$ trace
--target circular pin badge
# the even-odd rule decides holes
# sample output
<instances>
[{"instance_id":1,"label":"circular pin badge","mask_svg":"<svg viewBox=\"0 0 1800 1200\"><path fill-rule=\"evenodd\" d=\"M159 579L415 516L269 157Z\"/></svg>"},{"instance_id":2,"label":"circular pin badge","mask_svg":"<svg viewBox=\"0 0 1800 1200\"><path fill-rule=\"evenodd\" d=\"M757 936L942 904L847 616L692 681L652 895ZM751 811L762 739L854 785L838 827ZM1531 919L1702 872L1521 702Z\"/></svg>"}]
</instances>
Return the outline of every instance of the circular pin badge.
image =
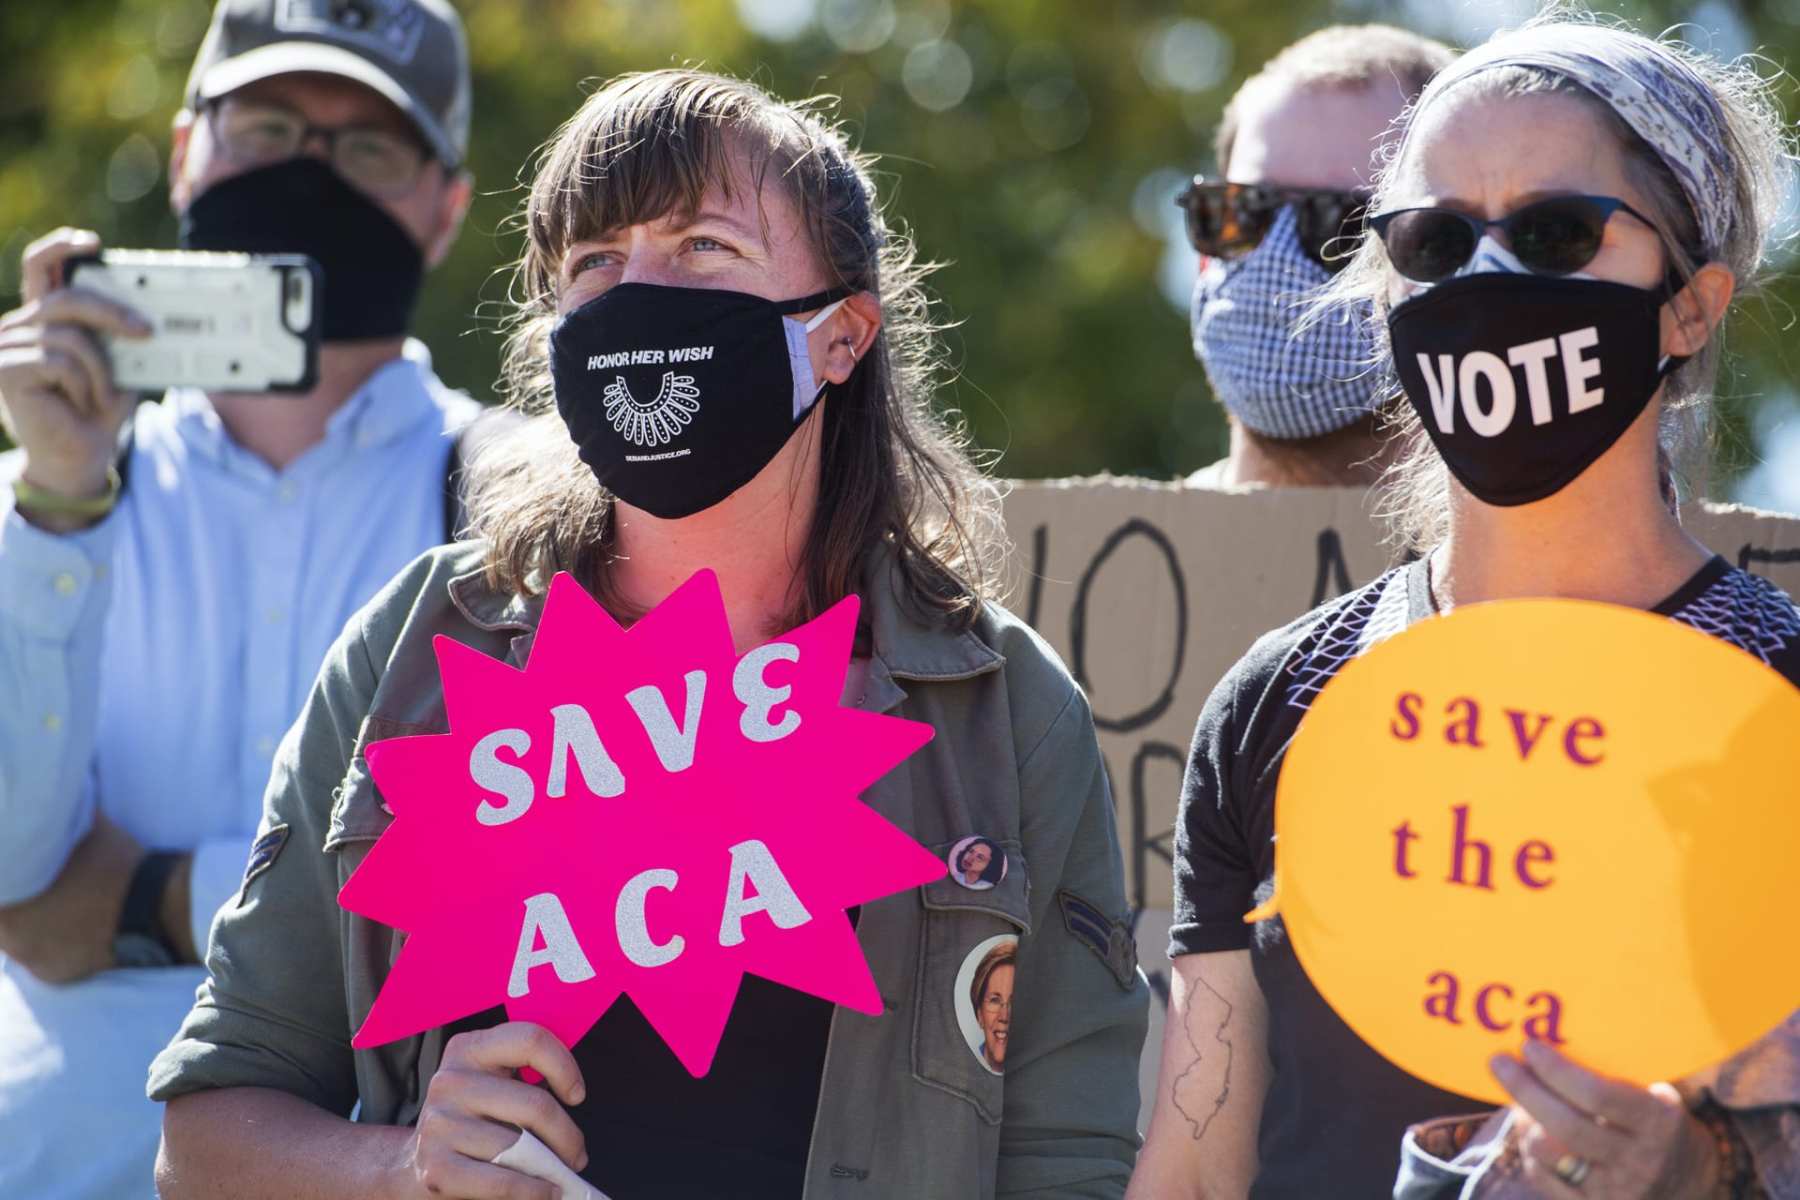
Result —
<instances>
[{"instance_id":1,"label":"circular pin badge","mask_svg":"<svg viewBox=\"0 0 1800 1200\"><path fill-rule=\"evenodd\" d=\"M995 1075L1003 1074L1009 1037L1018 939L1016 935L1004 934L986 939L975 946L965 958L955 977L953 1001L960 1031L971 1051L986 1070Z\"/></svg>"},{"instance_id":2,"label":"circular pin badge","mask_svg":"<svg viewBox=\"0 0 1800 1200\"><path fill-rule=\"evenodd\" d=\"M989 890L1004 879L1007 871L1007 857L1001 847L991 839L979 836L971 836L956 842L946 857L952 879L969 890Z\"/></svg>"}]
</instances>

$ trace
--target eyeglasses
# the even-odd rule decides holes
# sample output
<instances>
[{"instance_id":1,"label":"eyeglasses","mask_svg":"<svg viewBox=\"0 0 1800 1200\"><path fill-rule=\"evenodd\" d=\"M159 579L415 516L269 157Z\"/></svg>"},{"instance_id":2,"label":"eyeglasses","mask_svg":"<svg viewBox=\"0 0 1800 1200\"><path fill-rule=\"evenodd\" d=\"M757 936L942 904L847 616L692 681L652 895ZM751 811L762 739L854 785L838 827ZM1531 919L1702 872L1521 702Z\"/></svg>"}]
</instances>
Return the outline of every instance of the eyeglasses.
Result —
<instances>
[{"instance_id":1,"label":"eyeglasses","mask_svg":"<svg viewBox=\"0 0 1800 1200\"><path fill-rule=\"evenodd\" d=\"M1361 236L1368 195L1360 191L1296 188L1211 181L1197 175L1175 202L1185 211L1188 240L1200 254L1229 260L1245 256L1262 242L1280 210L1289 204L1295 209L1298 238L1303 251L1332 274L1345 267Z\"/></svg>"},{"instance_id":2,"label":"eyeglasses","mask_svg":"<svg viewBox=\"0 0 1800 1200\"><path fill-rule=\"evenodd\" d=\"M1368 224L1381 239L1393 266L1402 276L1417 282L1434 283L1453 275L1471 259L1488 228L1497 226L1504 232L1507 246L1522 265L1536 273L1565 276L1587 266L1600 251L1607 220L1621 210L1655 231L1655 224L1620 198L1572 194L1529 203L1502 218L1486 220L1447 208L1425 207L1390 211L1368 217Z\"/></svg>"},{"instance_id":3,"label":"eyeglasses","mask_svg":"<svg viewBox=\"0 0 1800 1200\"><path fill-rule=\"evenodd\" d=\"M347 180L369 192L394 197L412 190L429 155L420 142L383 128L367 126L322 127L310 124L299 112L278 105L247 103L229 97L209 107L208 114L217 138L231 158L250 164L265 164L296 156L314 134L324 137L331 165Z\"/></svg>"}]
</instances>

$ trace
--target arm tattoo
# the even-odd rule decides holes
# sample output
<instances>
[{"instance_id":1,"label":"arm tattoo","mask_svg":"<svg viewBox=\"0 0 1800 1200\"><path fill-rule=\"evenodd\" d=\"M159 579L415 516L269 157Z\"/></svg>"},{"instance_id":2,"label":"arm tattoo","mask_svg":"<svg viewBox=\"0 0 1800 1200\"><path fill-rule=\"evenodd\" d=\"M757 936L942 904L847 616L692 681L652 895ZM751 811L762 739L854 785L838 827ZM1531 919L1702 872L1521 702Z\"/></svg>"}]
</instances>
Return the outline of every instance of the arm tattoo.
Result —
<instances>
[{"instance_id":1,"label":"arm tattoo","mask_svg":"<svg viewBox=\"0 0 1800 1200\"><path fill-rule=\"evenodd\" d=\"M1200 1066L1204 1056L1200 1041L1196 1038L1195 1027L1199 1015L1191 993L1182 1024L1182 1030L1193 1052L1193 1061L1170 1085L1171 1098L1176 1109L1187 1120L1193 1131L1193 1141L1200 1141L1229 1098L1234 1047L1224 1035L1234 1010L1232 1005L1203 979L1196 975L1196 981L1216 998L1224 1008L1224 1015L1211 1035L1213 1041L1224 1048L1225 1067L1218 1095L1210 1100L1210 1110L1196 1114L1183 1104L1181 1090L1184 1083Z\"/></svg>"}]
</instances>

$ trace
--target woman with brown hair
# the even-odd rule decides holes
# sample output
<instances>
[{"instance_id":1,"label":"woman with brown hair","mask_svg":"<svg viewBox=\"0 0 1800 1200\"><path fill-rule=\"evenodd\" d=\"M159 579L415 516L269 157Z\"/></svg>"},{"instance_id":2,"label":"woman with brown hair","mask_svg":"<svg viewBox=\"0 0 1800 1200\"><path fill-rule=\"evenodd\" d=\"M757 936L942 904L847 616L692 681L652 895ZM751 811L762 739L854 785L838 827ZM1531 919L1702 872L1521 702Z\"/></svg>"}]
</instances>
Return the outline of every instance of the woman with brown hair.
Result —
<instances>
[{"instance_id":1,"label":"woman with brown hair","mask_svg":"<svg viewBox=\"0 0 1800 1200\"><path fill-rule=\"evenodd\" d=\"M741 81L689 70L617 78L590 97L542 153L527 209L506 378L526 426L477 464L470 509L479 540L433 551L412 566L348 626L274 768L263 826L285 837L215 927L208 980L180 1034L152 1069L152 1096L169 1101L159 1182L163 1196L230 1195L552 1196L549 1185L494 1162L526 1129L608 1196L1120 1196L1135 1156L1136 1058L1146 1023L1147 986L1092 921L1066 922L1055 906L1078 903L1123 925L1126 905L1112 806L1085 699L1044 645L988 597L996 496L930 406L936 345L911 250L877 207L867 164L811 106L786 104ZM446 727L431 642L440 633L516 665L527 651L552 574L568 570L621 621L646 612L701 567L716 572L740 652L856 593L864 613L844 702L932 724L937 737L863 799L941 857L972 835L991 839L1012 866L996 887L972 892L948 878L862 906L856 930L887 1010L873 1019L747 976L709 1075L691 1079L632 1005L617 1002L571 1052L539 1028L490 1012L372 1051L349 1046L395 956L400 934L336 909L336 892L389 821L361 751L368 740ZM1032 997L1002 1079L968 1054L959 1023L959 970L972 947L1002 934L1018 938L1017 985ZM522 1067L542 1073L549 1091L520 1081Z\"/></svg>"}]
</instances>

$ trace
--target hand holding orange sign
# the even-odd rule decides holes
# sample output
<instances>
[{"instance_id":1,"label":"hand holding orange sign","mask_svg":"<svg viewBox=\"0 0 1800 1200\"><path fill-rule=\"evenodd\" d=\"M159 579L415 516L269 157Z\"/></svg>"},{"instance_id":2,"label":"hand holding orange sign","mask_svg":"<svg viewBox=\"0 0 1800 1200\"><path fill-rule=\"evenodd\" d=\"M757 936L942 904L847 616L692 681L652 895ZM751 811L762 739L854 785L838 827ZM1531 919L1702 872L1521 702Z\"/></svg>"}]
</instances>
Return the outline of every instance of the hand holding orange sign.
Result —
<instances>
[{"instance_id":1,"label":"hand holding orange sign","mask_svg":"<svg viewBox=\"0 0 1800 1200\"><path fill-rule=\"evenodd\" d=\"M1575 1194L1593 1200L1649 1200L1656 1197L1702 1197L1715 1195L1722 1167L1715 1139L1688 1111L1678 1090L1663 1081L1644 1088L1587 1071L1539 1041L1528 1042L1520 1060L1498 1054L1491 1065L1521 1111L1510 1133L1519 1146L1522 1174L1536 1195L1562 1199Z\"/></svg>"},{"instance_id":2,"label":"hand holding orange sign","mask_svg":"<svg viewBox=\"0 0 1800 1200\"><path fill-rule=\"evenodd\" d=\"M1641 1082L1681 1077L1738 1052L1800 1005L1800 957L1778 952L1800 895L1792 863L1800 842L1800 806L1791 801L1800 766L1800 690L1745 653L1661 616L1587 602L1535 600L1473 606L1415 626L1350 663L1318 696L1288 752L1276 796L1277 895L1250 918L1281 914L1306 973L1351 1029L1398 1066L1444 1089L1505 1103L1486 1062L1533 1037L1597 1072Z\"/></svg>"}]
</instances>

